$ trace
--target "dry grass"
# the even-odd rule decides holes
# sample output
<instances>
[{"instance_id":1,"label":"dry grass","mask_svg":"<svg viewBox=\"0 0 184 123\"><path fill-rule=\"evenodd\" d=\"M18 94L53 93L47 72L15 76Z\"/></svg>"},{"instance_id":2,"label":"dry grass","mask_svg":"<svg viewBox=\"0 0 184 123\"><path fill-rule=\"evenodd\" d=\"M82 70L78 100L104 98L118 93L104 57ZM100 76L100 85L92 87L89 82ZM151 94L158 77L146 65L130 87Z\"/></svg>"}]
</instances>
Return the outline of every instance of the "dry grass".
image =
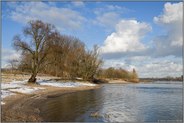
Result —
<instances>
[{"instance_id":1,"label":"dry grass","mask_svg":"<svg viewBox=\"0 0 184 123\"><path fill-rule=\"evenodd\" d=\"M23 73L25 74L16 74L6 73L2 73L1 76L1 82L6 82L19 81L28 80L30 78L31 74L27 73L28 74ZM41 79L58 79L58 77L51 76L42 74L38 74L37 78L38 80Z\"/></svg>"}]
</instances>

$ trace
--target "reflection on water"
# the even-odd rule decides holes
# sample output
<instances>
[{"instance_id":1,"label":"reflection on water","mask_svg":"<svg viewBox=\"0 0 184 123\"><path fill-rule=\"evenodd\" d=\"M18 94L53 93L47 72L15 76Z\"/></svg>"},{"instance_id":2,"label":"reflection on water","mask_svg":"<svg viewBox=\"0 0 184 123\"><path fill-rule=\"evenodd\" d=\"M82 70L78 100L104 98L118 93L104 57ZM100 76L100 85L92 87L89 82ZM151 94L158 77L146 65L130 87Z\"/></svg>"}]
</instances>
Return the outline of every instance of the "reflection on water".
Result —
<instances>
[{"instance_id":1,"label":"reflection on water","mask_svg":"<svg viewBox=\"0 0 184 123\"><path fill-rule=\"evenodd\" d=\"M182 120L182 83L176 84L171 84L173 83L168 84L164 83L160 84L156 84L152 83L153 84L109 84L105 85L101 88L96 90L92 90L70 94L54 98L51 98L46 101L41 110L41 114L45 121L53 121L88 122L97 122L95 121L102 122L124 122L128 121L133 122L137 121L150 122L157 122L160 120ZM101 117L91 117L90 114L98 111L100 116Z\"/></svg>"},{"instance_id":2,"label":"reflection on water","mask_svg":"<svg viewBox=\"0 0 184 123\"><path fill-rule=\"evenodd\" d=\"M42 113L40 114L43 116L45 121L55 121L55 122L59 121L63 122L82 121L80 122L87 121L102 121L99 117L98 119L91 117L89 117L92 112L97 111L100 109L103 98L103 97L101 94L101 89L96 89L98 90L92 90L81 92L80 92L69 94L64 95L59 97L53 98L48 99L43 105L43 106L41 110Z\"/></svg>"}]
</instances>

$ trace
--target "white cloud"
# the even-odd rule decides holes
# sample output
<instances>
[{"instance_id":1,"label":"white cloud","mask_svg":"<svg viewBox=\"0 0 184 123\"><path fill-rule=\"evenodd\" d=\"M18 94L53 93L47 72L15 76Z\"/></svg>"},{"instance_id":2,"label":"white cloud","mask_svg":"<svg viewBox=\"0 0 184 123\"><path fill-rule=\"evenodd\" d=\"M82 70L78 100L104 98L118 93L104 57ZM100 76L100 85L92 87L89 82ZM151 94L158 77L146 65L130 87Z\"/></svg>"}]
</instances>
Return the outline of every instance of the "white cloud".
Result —
<instances>
[{"instance_id":1,"label":"white cloud","mask_svg":"<svg viewBox=\"0 0 184 123\"><path fill-rule=\"evenodd\" d=\"M97 24L102 26L105 27L108 25L108 27L114 27L115 23L116 25L117 23L120 19L119 14L118 14L114 12L109 12L107 13L102 14L104 15L98 16L97 16L95 21L92 22L95 24Z\"/></svg>"},{"instance_id":2,"label":"white cloud","mask_svg":"<svg viewBox=\"0 0 184 123\"><path fill-rule=\"evenodd\" d=\"M138 64L136 65L141 64L139 65L146 63L146 61L150 61L151 59L151 57L149 56L130 56L126 57L124 61L126 62L124 63L131 64Z\"/></svg>"},{"instance_id":3,"label":"white cloud","mask_svg":"<svg viewBox=\"0 0 184 123\"><path fill-rule=\"evenodd\" d=\"M115 12L121 14L125 12L130 11L130 10L124 7L116 5L104 5L106 6L96 8L94 9L94 13L97 15L101 15L105 13L111 12Z\"/></svg>"},{"instance_id":4,"label":"white cloud","mask_svg":"<svg viewBox=\"0 0 184 123\"><path fill-rule=\"evenodd\" d=\"M176 3L170 4L172 3L166 3L164 6L163 13L160 15L156 17L154 17L154 22L162 26L162 29L167 32L166 34L158 36L154 39L154 43L156 51L156 55L160 56L173 55L177 56L181 56L182 52L182 48L183 42L182 33L183 9L183 4L181 1L180 3Z\"/></svg>"},{"instance_id":5,"label":"white cloud","mask_svg":"<svg viewBox=\"0 0 184 123\"><path fill-rule=\"evenodd\" d=\"M84 7L85 6L84 2L80 1L76 1L71 3L76 7Z\"/></svg>"},{"instance_id":6,"label":"white cloud","mask_svg":"<svg viewBox=\"0 0 184 123\"><path fill-rule=\"evenodd\" d=\"M146 49L146 47L141 41L141 40L145 35L145 34L151 30L151 28L148 24L143 22L139 22L135 20L121 20L116 26L116 32L114 32L108 36L104 42L104 44L101 48L101 50L102 54L115 53L113 54L120 53L137 52L142 51Z\"/></svg>"},{"instance_id":7,"label":"white cloud","mask_svg":"<svg viewBox=\"0 0 184 123\"><path fill-rule=\"evenodd\" d=\"M182 35L182 17L183 13L182 8L182 2L178 3L165 3L163 11L164 11L161 15L154 17L154 22L162 27L159 29L166 33L156 36L152 39L152 44L147 45L141 42L144 37L151 29L151 27L147 24L143 22L139 22L136 20L126 20L122 19L116 26L116 31L109 35L104 42L104 44L101 48L102 56L105 58L120 58L120 57L129 55L130 56L143 56L162 57L172 55L179 57L183 56L182 55L183 38ZM108 22L102 21L104 22L104 24ZM103 15L101 18L102 19ZM146 41L149 42L151 41Z\"/></svg>"},{"instance_id":8,"label":"white cloud","mask_svg":"<svg viewBox=\"0 0 184 123\"><path fill-rule=\"evenodd\" d=\"M143 64L140 66L138 66L138 70L137 68L139 74L140 74L141 77L160 77L173 76L178 77L182 75L183 66L182 63L176 63L172 61L169 61L165 60L163 61L155 62L151 62L147 64Z\"/></svg>"},{"instance_id":9,"label":"white cloud","mask_svg":"<svg viewBox=\"0 0 184 123\"><path fill-rule=\"evenodd\" d=\"M58 28L61 30L69 29L73 30L74 29L78 29L82 27L84 22L86 21L85 17L83 17L80 13L69 8L62 8L54 6L52 6L49 4L41 2L20 2L22 3L17 3L16 8L12 9L11 8L10 16L13 20L22 23L26 23L30 20L37 19L53 24Z\"/></svg>"},{"instance_id":10,"label":"white cloud","mask_svg":"<svg viewBox=\"0 0 184 123\"><path fill-rule=\"evenodd\" d=\"M2 67L1 65L2 68L7 67L9 63L8 62L9 60L13 60L14 59L19 60L21 56L21 53L14 50L8 49L4 49L3 47L1 57L2 58L1 63L2 61Z\"/></svg>"},{"instance_id":11,"label":"white cloud","mask_svg":"<svg viewBox=\"0 0 184 123\"><path fill-rule=\"evenodd\" d=\"M172 3L166 3L164 6L163 14L157 17L154 17L154 21L158 23L164 24L168 24L170 25L171 23L175 23L182 22L182 7L183 5L181 1L180 3L176 3L170 4Z\"/></svg>"},{"instance_id":12,"label":"white cloud","mask_svg":"<svg viewBox=\"0 0 184 123\"><path fill-rule=\"evenodd\" d=\"M125 12L130 11L129 9L119 6L115 5L106 5L106 6L99 8L95 8L94 12L96 15L96 17L94 21L93 19L93 23L97 25L99 25L106 28L114 28L115 25L119 22L121 18L121 14Z\"/></svg>"},{"instance_id":13,"label":"white cloud","mask_svg":"<svg viewBox=\"0 0 184 123\"><path fill-rule=\"evenodd\" d=\"M107 68L111 67L118 68L122 68L126 70L131 71L134 69L138 69L137 68L135 65L127 64L125 63L127 62L123 62L125 61L121 59L117 60L109 59L111 60L105 60L104 63L103 68Z\"/></svg>"}]
</instances>

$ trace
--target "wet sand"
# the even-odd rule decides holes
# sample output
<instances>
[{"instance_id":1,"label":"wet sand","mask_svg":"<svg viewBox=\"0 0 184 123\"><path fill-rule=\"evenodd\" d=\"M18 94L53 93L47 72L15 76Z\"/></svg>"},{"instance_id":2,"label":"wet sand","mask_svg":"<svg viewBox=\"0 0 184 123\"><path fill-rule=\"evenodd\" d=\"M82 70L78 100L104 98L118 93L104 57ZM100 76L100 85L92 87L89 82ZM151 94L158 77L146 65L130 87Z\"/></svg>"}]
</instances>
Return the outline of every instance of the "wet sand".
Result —
<instances>
[{"instance_id":1,"label":"wet sand","mask_svg":"<svg viewBox=\"0 0 184 123\"><path fill-rule=\"evenodd\" d=\"M112 84L126 84L131 83L123 80L108 80L109 82L107 83Z\"/></svg>"},{"instance_id":2,"label":"wet sand","mask_svg":"<svg viewBox=\"0 0 184 123\"><path fill-rule=\"evenodd\" d=\"M4 99L4 100L6 103L6 104L1 106L1 121L6 122L12 122L14 121L19 122L23 122L27 121L31 122L35 121L39 122L44 120L42 118L40 115L40 108L45 101L49 98L53 98L59 96L61 96L65 94L69 94L74 93L79 91L83 91L92 89L96 89L100 87L100 85L96 85L98 86L84 86L80 87L66 88L45 86L41 86L39 87L44 87L46 89L33 93L35 94L19 94L10 96ZM38 87L40 86L38 85L31 85L29 86L34 86Z\"/></svg>"}]
</instances>

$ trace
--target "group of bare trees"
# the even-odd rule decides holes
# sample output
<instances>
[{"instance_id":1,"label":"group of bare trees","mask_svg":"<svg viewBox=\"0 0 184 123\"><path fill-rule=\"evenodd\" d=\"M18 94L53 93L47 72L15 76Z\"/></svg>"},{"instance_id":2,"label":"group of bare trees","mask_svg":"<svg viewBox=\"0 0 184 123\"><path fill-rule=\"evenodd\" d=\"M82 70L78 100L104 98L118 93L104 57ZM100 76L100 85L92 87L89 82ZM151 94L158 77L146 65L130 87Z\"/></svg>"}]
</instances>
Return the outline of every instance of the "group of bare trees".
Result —
<instances>
[{"instance_id":1,"label":"group of bare trees","mask_svg":"<svg viewBox=\"0 0 184 123\"><path fill-rule=\"evenodd\" d=\"M26 27L24 28L23 33L25 37L26 41L18 35L15 36L13 40L14 40L14 46L17 50L21 50L22 52L22 57L21 61L19 65L19 69L33 73L32 74L32 75L28 81L28 82L35 83L38 72L41 72L53 75L67 78L72 79L74 79L78 77L82 78L84 80L92 80L95 76L97 73L102 62L98 57L98 48L96 45L93 50L90 50L86 49L85 44L75 37L63 35L60 34L53 25L37 20L35 21L30 21Z\"/></svg>"},{"instance_id":2,"label":"group of bare trees","mask_svg":"<svg viewBox=\"0 0 184 123\"><path fill-rule=\"evenodd\" d=\"M100 59L98 59L97 47L94 47L94 49L90 51L85 48L85 44L83 43L78 39L74 37L70 36L55 34L56 37L51 41L50 42L49 47L50 45L49 53L47 58L47 62L45 62L44 72L57 76L62 76L60 77L72 79L81 78L84 80L92 80L97 72L102 62Z\"/></svg>"}]
</instances>

